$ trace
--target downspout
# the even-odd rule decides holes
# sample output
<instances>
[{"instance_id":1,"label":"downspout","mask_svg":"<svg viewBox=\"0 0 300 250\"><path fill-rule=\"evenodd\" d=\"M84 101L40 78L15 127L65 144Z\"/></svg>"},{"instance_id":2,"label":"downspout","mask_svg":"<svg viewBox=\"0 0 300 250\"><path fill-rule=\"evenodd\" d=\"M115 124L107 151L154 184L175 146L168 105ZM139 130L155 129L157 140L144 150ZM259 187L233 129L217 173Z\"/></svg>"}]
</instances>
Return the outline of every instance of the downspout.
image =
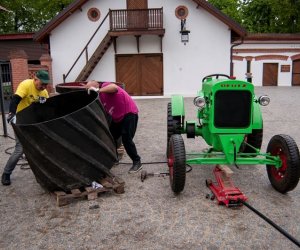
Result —
<instances>
[{"instance_id":1,"label":"downspout","mask_svg":"<svg viewBox=\"0 0 300 250\"><path fill-rule=\"evenodd\" d=\"M241 42L236 44L233 44L230 49L230 77L233 77L233 48L240 45L244 43L244 38L241 38Z\"/></svg>"}]
</instances>

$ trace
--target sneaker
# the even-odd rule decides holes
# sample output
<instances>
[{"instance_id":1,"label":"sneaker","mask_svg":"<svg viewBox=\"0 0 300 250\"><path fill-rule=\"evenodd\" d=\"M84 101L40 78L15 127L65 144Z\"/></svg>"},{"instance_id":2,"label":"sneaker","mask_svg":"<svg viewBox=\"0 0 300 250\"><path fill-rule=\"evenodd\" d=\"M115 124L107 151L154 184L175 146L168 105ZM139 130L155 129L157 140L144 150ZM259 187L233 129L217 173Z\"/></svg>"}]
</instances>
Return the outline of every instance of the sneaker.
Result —
<instances>
[{"instance_id":1,"label":"sneaker","mask_svg":"<svg viewBox=\"0 0 300 250\"><path fill-rule=\"evenodd\" d=\"M137 161L139 162L134 162L132 166L129 170L128 173L135 173L142 169L142 165L141 161Z\"/></svg>"},{"instance_id":2,"label":"sneaker","mask_svg":"<svg viewBox=\"0 0 300 250\"><path fill-rule=\"evenodd\" d=\"M1 180L2 184L6 186L11 184L10 178L10 174L3 173L2 175L2 179Z\"/></svg>"}]
</instances>

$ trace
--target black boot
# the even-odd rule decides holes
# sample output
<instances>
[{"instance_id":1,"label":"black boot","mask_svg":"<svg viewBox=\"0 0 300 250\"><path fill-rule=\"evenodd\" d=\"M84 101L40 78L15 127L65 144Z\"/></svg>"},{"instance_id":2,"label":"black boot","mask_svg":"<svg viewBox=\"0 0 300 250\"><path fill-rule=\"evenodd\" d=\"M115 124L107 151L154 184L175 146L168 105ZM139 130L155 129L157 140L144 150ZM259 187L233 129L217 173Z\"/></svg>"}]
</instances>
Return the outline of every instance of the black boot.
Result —
<instances>
[{"instance_id":1,"label":"black boot","mask_svg":"<svg viewBox=\"0 0 300 250\"><path fill-rule=\"evenodd\" d=\"M3 185L7 186L11 184L10 175L10 174L3 173L2 176L2 177L1 181Z\"/></svg>"},{"instance_id":2,"label":"black boot","mask_svg":"<svg viewBox=\"0 0 300 250\"><path fill-rule=\"evenodd\" d=\"M141 161L136 161L138 162L133 162L133 164L131 168L129 169L128 173L135 173L142 169L143 166L142 165Z\"/></svg>"}]
</instances>

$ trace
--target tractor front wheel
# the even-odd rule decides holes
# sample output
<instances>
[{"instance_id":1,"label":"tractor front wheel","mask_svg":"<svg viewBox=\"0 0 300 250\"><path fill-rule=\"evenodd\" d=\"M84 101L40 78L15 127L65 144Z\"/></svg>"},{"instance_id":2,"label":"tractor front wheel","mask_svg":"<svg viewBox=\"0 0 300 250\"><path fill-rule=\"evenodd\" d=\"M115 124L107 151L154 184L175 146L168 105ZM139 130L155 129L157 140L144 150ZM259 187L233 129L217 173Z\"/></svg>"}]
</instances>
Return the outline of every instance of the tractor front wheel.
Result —
<instances>
[{"instance_id":1,"label":"tractor front wheel","mask_svg":"<svg viewBox=\"0 0 300 250\"><path fill-rule=\"evenodd\" d=\"M171 103L168 103L167 110L167 148L166 153L168 158L169 144L170 137L174 134L180 134L180 130L181 122L180 117L173 117L172 114L172 107Z\"/></svg>"},{"instance_id":2,"label":"tractor front wheel","mask_svg":"<svg viewBox=\"0 0 300 250\"><path fill-rule=\"evenodd\" d=\"M282 135L276 135L272 137L269 143L267 148L267 152L274 156L279 156L282 162L281 168L277 168L272 165L266 165L269 179L274 189L281 193L285 193L294 189L297 185L299 181L300 175L300 162L299 151L296 143L290 136L281 134Z\"/></svg>"},{"instance_id":3,"label":"tractor front wheel","mask_svg":"<svg viewBox=\"0 0 300 250\"><path fill-rule=\"evenodd\" d=\"M169 141L168 154L168 160L169 174L171 187L174 193L177 194L181 192L184 189L186 176L186 156L184 142L182 136L178 134L173 134L175 135L172 135Z\"/></svg>"}]
</instances>

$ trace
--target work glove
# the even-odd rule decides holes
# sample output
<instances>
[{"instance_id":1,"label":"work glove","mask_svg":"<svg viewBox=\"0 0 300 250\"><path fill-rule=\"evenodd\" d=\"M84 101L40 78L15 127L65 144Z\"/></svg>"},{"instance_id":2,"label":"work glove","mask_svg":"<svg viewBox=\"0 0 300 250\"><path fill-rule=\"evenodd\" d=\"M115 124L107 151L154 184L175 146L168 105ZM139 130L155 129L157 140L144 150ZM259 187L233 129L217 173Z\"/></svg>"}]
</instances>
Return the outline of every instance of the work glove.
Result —
<instances>
[{"instance_id":1,"label":"work glove","mask_svg":"<svg viewBox=\"0 0 300 250\"><path fill-rule=\"evenodd\" d=\"M42 104L46 102L47 98L45 97L39 97L38 102Z\"/></svg>"},{"instance_id":2,"label":"work glove","mask_svg":"<svg viewBox=\"0 0 300 250\"><path fill-rule=\"evenodd\" d=\"M7 117L7 121L9 124L14 123L15 123L16 117L17 116L13 113L9 113Z\"/></svg>"},{"instance_id":3,"label":"work glove","mask_svg":"<svg viewBox=\"0 0 300 250\"><path fill-rule=\"evenodd\" d=\"M89 89L88 87L88 93L89 95L91 91L94 91L98 93L99 89L99 88L94 87L90 87Z\"/></svg>"}]
</instances>

